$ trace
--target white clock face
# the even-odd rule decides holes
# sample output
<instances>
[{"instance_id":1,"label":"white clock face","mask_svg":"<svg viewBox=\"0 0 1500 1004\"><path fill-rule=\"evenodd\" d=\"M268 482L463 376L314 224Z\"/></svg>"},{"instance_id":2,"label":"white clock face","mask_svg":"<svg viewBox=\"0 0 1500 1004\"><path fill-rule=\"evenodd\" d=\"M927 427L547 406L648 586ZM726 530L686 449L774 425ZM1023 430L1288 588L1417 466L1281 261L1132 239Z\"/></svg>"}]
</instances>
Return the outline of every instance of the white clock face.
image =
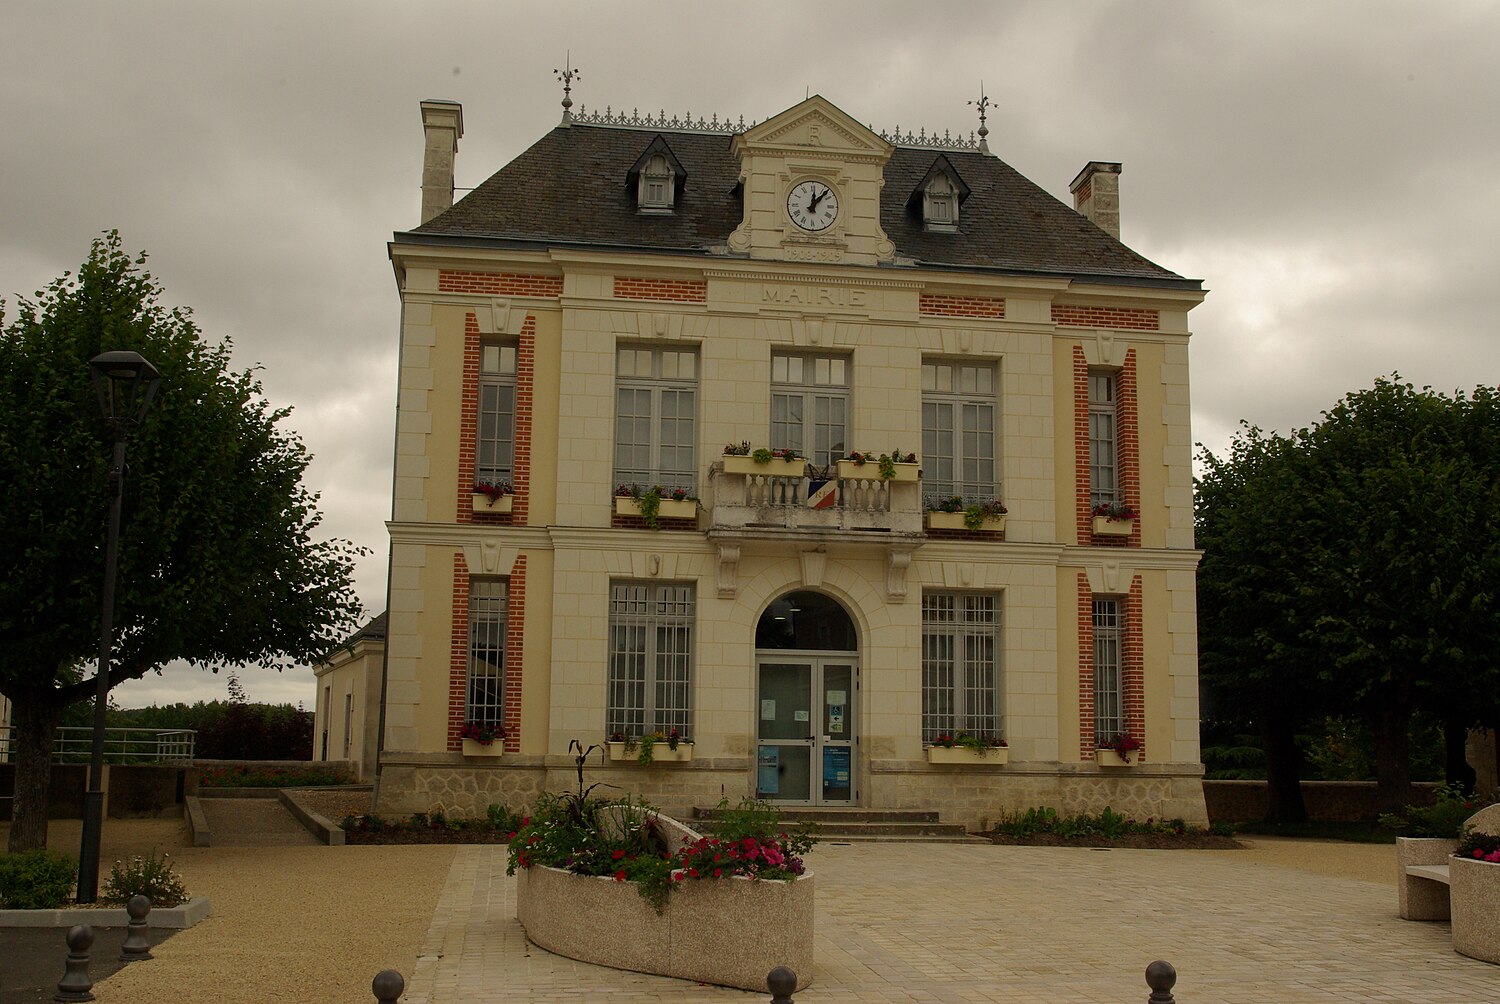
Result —
<instances>
[{"instance_id":1,"label":"white clock face","mask_svg":"<svg viewBox=\"0 0 1500 1004\"><path fill-rule=\"evenodd\" d=\"M837 195L830 186L820 181L808 180L798 183L788 194L787 207L790 218L796 226L807 232L820 232L830 226L837 217L839 205Z\"/></svg>"}]
</instances>

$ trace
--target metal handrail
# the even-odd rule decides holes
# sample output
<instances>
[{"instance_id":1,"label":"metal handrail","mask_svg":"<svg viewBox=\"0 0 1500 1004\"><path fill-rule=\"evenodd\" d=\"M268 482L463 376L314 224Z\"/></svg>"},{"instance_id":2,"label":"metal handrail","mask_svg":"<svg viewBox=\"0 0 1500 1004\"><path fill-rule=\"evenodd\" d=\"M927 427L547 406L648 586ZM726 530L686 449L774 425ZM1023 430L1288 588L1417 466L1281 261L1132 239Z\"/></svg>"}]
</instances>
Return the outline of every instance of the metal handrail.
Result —
<instances>
[{"instance_id":1,"label":"metal handrail","mask_svg":"<svg viewBox=\"0 0 1500 1004\"><path fill-rule=\"evenodd\" d=\"M104 735L105 762L115 764L190 764L195 758L196 730L119 727L106 729ZM64 726L55 730L52 763L89 763L94 729L88 727ZM14 746L14 726L0 726L0 762L11 762Z\"/></svg>"}]
</instances>

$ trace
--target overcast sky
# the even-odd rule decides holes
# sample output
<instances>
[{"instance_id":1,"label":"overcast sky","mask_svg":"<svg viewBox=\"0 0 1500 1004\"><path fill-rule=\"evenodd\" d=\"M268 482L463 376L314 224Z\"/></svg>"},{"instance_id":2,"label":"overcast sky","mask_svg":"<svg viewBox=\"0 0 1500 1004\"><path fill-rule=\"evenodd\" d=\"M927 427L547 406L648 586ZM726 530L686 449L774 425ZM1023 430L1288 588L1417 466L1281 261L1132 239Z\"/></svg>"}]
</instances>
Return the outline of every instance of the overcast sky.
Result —
<instances>
[{"instance_id":1,"label":"overcast sky","mask_svg":"<svg viewBox=\"0 0 1500 1004\"><path fill-rule=\"evenodd\" d=\"M372 613L383 608L399 303L385 247L393 232L417 225L422 147L419 100L444 97L464 104L456 184L474 187L557 124L562 90L551 74L571 50L578 104L763 119L817 92L876 129L973 130L981 78L992 101L990 150L1068 204L1067 184L1088 160L1122 161L1122 238L1139 252L1212 290L1191 316L1194 438L1221 451L1241 419L1279 431L1311 423L1343 394L1391 373L1446 391L1497 382L1500 354L1490 303L1500 267L1500 125L1494 69L1500 7L1492 3L1103 3L578 3L26 2L7 0L0 55L0 295L30 294L83 260L96 233L118 227L127 249L145 249L171 303L190 306L209 339L232 338L237 366L259 365L269 400L295 408L289 422L317 456L309 472L330 532L373 549L359 569L359 594ZM224 697L224 675L174 669L116 689L122 706ZM242 678L252 700L314 702L310 669L278 675L251 669Z\"/></svg>"}]
</instances>

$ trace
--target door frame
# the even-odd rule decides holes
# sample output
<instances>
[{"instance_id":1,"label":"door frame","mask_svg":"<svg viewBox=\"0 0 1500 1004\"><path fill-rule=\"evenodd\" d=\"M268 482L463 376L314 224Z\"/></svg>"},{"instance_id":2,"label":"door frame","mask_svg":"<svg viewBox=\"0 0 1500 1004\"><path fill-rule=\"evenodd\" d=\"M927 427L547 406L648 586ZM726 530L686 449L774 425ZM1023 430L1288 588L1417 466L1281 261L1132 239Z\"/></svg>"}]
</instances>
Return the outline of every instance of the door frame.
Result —
<instances>
[{"instance_id":1,"label":"door frame","mask_svg":"<svg viewBox=\"0 0 1500 1004\"><path fill-rule=\"evenodd\" d=\"M809 721L810 734L805 741L810 750L808 788L811 798L804 800L770 798L776 805L799 806L850 806L859 804L859 765L858 748L862 715L857 700L860 689L860 661L858 652L840 652L827 650L761 649L755 652L756 685L753 770L759 770L759 753L762 743L760 710L762 667L767 663L807 667L809 709L820 714L818 725L828 724L822 717L826 692L825 671L829 665L848 666L851 692L846 694L844 720L850 727L844 739L832 739ZM849 750L849 798L834 800L822 799L824 750L831 748ZM771 746L797 745L799 740L785 739L764 742ZM758 779L753 779L758 794Z\"/></svg>"}]
</instances>

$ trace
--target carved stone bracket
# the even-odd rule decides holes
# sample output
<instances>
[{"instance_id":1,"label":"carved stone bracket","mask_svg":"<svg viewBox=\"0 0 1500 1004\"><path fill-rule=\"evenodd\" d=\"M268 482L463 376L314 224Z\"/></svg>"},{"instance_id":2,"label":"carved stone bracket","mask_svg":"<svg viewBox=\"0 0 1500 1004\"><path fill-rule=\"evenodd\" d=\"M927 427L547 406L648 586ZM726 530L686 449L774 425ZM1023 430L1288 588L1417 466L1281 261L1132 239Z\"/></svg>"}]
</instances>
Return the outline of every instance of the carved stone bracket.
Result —
<instances>
[{"instance_id":1,"label":"carved stone bracket","mask_svg":"<svg viewBox=\"0 0 1500 1004\"><path fill-rule=\"evenodd\" d=\"M817 588L821 586L826 568L827 553L824 549L802 551L800 556L802 568L802 584L808 588Z\"/></svg>"},{"instance_id":2,"label":"carved stone bracket","mask_svg":"<svg viewBox=\"0 0 1500 1004\"><path fill-rule=\"evenodd\" d=\"M908 574L914 548L893 546L888 550L887 566L887 588L888 600L893 603L901 603L905 601L908 591Z\"/></svg>"},{"instance_id":3,"label":"carved stone bracket","mask_svg":"<svg viewBox=\"0 0 1500 1004\"><path fill-rule=\"evenodd\" d=\"M717 577L717 593L720 598L731 599L736 596L738 587L737 575L741 549L738 544L719 543L717 547L718 558Z\"/></svg>"}]
</instances>

